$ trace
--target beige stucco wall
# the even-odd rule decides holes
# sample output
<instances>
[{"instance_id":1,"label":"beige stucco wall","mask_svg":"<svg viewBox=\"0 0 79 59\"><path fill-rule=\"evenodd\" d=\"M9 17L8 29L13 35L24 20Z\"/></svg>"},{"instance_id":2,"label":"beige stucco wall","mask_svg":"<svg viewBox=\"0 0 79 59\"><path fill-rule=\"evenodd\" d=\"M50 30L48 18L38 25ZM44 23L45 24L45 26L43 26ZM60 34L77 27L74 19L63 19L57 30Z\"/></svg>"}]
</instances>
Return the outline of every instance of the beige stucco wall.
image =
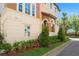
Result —
<instances>
[{"instance_id":1,"label":"beige stucco wall","mask_svg":"<svg viewBox=\"0 0 79 59\"><path fill-rule=\"evenodd\" d=\"M8 9L7 7L6 11L2 17L2 24L4 24L3 30L4 29L4 36L5 36L5 41L7 41L8 43L13 43L17 41L21 41L22 40L36 39L40 33L42 28L42 26L41 26L41 21L39 19L37 19L35 17L30 16L26 14L21 13L13 10L11 9ZM25 24L27 28L27 26L30 26L30 36L27 35L27 32L25 36L25 31L24 30L25 29ZM3 25L2 25L3 26Z\"/></svg>"},{"instance_id":2,"label":"beige stucco wall","mask_svg":"<svg viewBox=\"0 0 79 59\"><path fill-rule=\"evenodd\" d=\"M49 13L55 16L56 18L58 16L59 12L60 11L55 12L55 10L56 6L52 3L52 10L50 7L50 3L45 3L47 4L42 3L44 4L41 4L41 11L44 12ZM49 32L49 34L50 36L57 35L59 28L59 26L55 24L55 19L52 18L51 20L54 22L51 23L51 27L53 23L54 25L54 27L55 31L53 32Z\"/></svg>"},{"instance_id":3,"label":"beige stucco wall","mask_svg":"<svg viewBox=\"0 0 79 59\"><path fill-rule=\"evenodd\" d=\"M8 8L6 8L5 12L2 14L1 19L1 32L4 32L5 41L7 41L9 43L13 43L17 41L25 40L36 39L41 32L42 28L42 20L38 19L40 18L37 19L35 15L35 17L30 15L28 15L22 12L22 13L18 11L13 10ZM27 26L30 26L31 30L30 28L30 36L27 35L27 32L25 36L25 30L24 32L25 29L25 24L27 28ZM55 32L51 32L50 35L50 36L55 35L57 35L58 31L58 29L59 27L55 24ZM43 12L44 11L46 10L41 8ZM52 23L54 24L56 22ZM49 6L48 4L47 6Z\"/></svg>"},{"instance_id":4,"label":"beige stucco wall","mask_svg":"<svg viewBox=\"0 0 79 59\"><path fill-rule=\"evenodd\" d=\"M50 8L50 3L45 3L47 4L42 3L44 4L41 4L41 11L52 14L53 15L57 17L59 13L58 8L56 12L55 9L56 8L57 8L52 2L52 8Z\"/></svg>"}]
</instances>

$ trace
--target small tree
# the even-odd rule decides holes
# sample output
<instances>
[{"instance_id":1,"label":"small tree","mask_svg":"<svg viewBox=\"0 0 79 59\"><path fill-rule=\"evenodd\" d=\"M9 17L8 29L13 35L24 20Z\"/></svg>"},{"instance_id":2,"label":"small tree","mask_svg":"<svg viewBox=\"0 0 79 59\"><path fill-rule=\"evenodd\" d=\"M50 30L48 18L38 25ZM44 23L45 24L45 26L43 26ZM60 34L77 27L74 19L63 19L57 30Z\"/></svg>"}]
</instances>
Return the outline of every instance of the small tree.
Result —
<instances>
[{"instance_id":1,"label":"small tree","mask_svg":"<svg viewBox=\"0 0 79 59\"><path fill-rule=\"evenodd\" d=\"M42 30L42 32L39 37L39 42L42 47L48 47L49 45L49 34L48 27L46 26L44 26Z\"/></svg>"},{"instance_id":2,"label":"small tree","mask_svg":"<svg viewBox=\"0 0 79 59\"><path fill-rule=\"evenodd\" d=\"M65 33L62 27L60 27L59 29L58 36L58 40L59 38L62 43L65 39Z\"/></svg>"}]
</instances>

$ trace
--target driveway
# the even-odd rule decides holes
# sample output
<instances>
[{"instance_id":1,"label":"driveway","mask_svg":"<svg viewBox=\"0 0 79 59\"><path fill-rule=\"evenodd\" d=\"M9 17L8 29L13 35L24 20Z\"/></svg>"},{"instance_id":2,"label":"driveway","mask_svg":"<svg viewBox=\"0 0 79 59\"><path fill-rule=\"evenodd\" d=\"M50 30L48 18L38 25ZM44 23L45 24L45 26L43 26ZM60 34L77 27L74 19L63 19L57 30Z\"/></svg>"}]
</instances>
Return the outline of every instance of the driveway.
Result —
<instances>
[{"instance_id":1,"label":"driveway","mask_svg":"<svg viewBox=\"0 0 79 59\"><path fill-rule=\"evenodd\" d=\"M70 38L72 41L72 43L70 44L60 52L57 56L79 56L79 38Z\"/></svg>"}]
</instances>

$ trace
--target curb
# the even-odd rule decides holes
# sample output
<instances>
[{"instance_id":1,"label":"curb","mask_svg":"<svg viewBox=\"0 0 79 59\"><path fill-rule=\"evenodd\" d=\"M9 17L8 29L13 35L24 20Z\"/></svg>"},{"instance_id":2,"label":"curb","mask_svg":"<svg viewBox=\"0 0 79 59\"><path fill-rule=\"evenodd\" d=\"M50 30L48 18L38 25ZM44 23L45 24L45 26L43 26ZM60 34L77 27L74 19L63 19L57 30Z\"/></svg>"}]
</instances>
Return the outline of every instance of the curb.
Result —
<instances>
[{"instance_id":1,"label":"curb","mask_svg":"<svg viewBox=\"0 0 79 59\"><path fill-rule=\"evenodd\" d=\"M70 39L69 41L53 49L42 55L43 56L56 56L58 54L65 48L70 44L71 44L72 41Z\"/></svg>"}]
</instances>

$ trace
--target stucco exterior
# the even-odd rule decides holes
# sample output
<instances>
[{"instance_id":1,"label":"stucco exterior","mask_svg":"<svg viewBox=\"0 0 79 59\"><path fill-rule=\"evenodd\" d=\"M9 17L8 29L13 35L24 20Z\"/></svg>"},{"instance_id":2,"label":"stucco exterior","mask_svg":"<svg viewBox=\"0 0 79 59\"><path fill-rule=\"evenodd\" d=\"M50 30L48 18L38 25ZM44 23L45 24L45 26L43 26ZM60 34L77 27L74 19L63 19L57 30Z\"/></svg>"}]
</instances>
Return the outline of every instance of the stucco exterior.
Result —
<instances>
[{"instance_id":1,"label":"stucco exterior","mask_svg":"<svg viewBox=\"0 0 79 59\"><path fill-rule=\"evenodd\" d=\"M57 26L55 22L55 21L57 18L60 11L59 10L57 7L58 6L52 3L51 9L50 7L50 3L42 3L41 6L41 11L42 15L41 13L42 19L42 21L46 20L48 25L49 30L49 34L50 36L57 35L59 28L58 24Z\"/></svg>"},{"instance_id":2,"label":"stucco exterior","mask_svg":"<svg viewBox=\"0 0 79 59\"><path fill-rule=\"evenodd\" d=\"M31 16L31 18L29 15L21 13L22 12L17 12L11 9L7 8L5 13L3 17L2 16L3 20L2 23L5 25L2 25L4 30L3 29L5 40L6 41L9 43L13 43L17 41L26 40L33 39L37 39L37 38L40 33L42 28L41 27L41 21L40 20L35 18ZM25 36L25 30L24 32L25 26L28 27L26 26L30 26L30 36L27 35L27 32Z\"/></svg>"},{"instance_id":3,"label":"stucco exterior","mask_svg":"<svg viewBox=\"0 0 79 59\"><path fill-rule=\"evenodd\" d=\"M21 12L17 9L19 8L18 4L10 4L13 6L11 7L9 3L6 7L4 5L3 13L1 13L1 34L2 32L4 36L4 40L9 43L13 44L15 42L24 40L28 41L27 40L37 39L42 30L43 27L42 27L44 20L46 20L48 25L49 31L49 36L57 35L59 27L60 26L56 25L55 21L57 16L59 12L59 10L56 14L55 9L56 6L53 4L51 5L53 5L51 9L50 8L50 3L43 4L41 3L42 4L36 3L35 6L35 16L32 16L32 4L30 4L31 8L30 6L30 14L25 13L25 5L23 2L23 11ZM27 28L30 27L30 29Z\"/></svg>"},{"instance_id":4,"label":"stucco exterior","mask_svg":"<svg viewBox=\"0 0 79 59\"><path fill-rule=\"evenodd\" d=\"M60 11L57 9L56 5L52 3L52 8L50 8L50 3L45 3L47 4L42 3L41 6L41 11L43 12L50 13L50 14L55 16L56 17L57 17ZM57 11L56 12L56 10L57 10Z\"/></svg>"}]
</instances>

